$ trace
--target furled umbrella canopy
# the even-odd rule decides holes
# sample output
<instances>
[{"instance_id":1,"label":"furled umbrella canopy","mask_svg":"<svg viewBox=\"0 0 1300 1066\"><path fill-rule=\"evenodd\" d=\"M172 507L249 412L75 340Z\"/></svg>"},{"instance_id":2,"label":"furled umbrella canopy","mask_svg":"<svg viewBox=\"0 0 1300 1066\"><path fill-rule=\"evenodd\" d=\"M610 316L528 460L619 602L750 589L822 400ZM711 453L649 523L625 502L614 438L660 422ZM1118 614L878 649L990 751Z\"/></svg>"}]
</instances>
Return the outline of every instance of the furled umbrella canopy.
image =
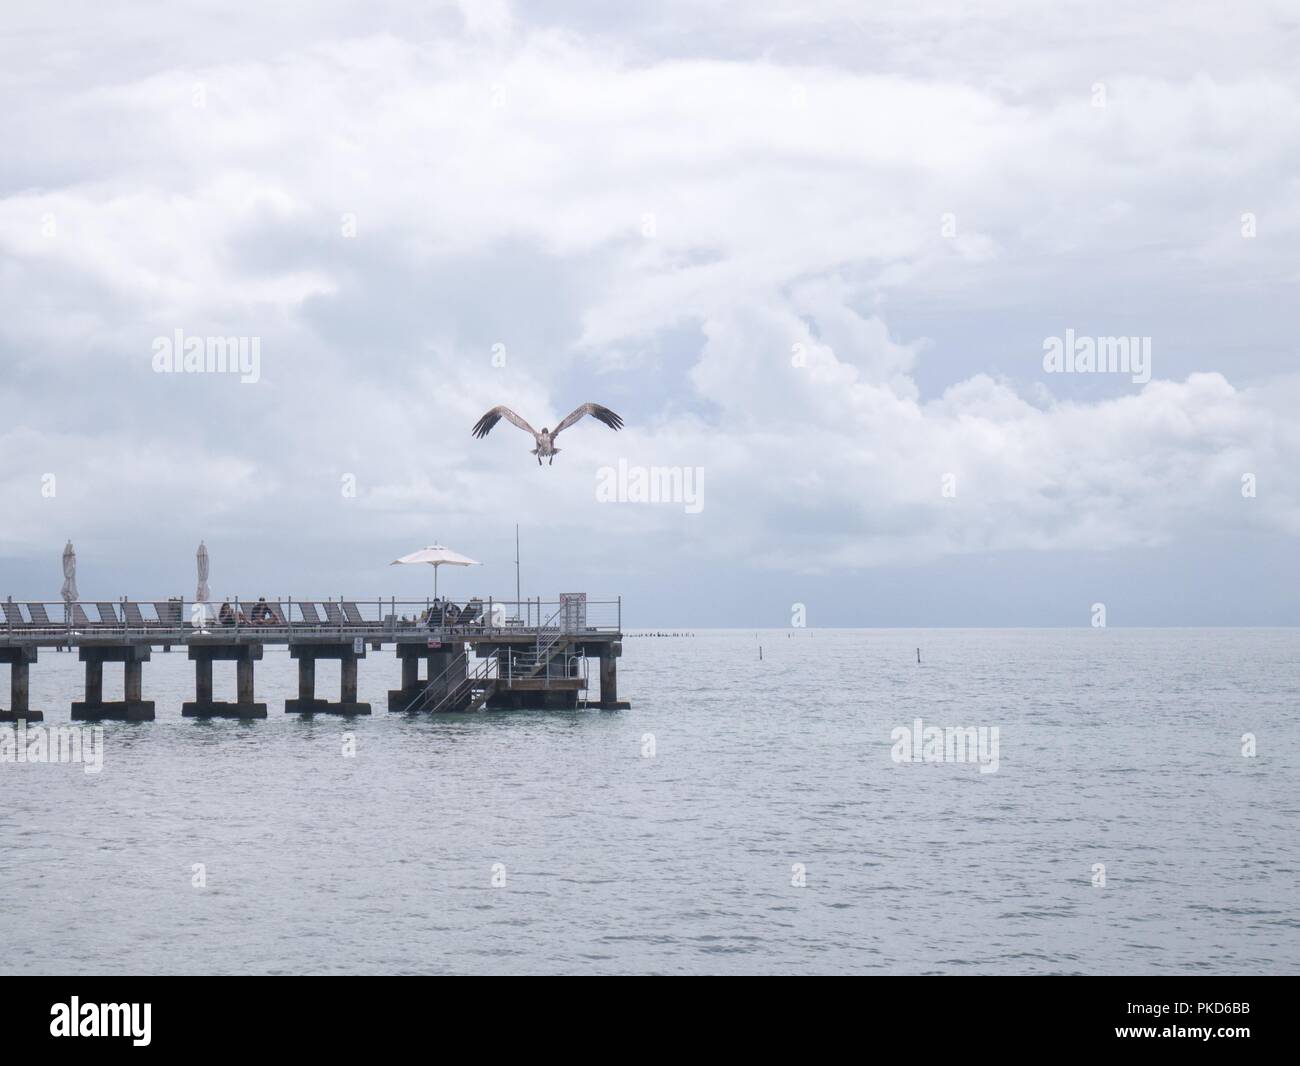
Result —
<instances>
[{"instance_id":1,"label":"furled umbrella canopy","mask_svg":"<svg viewBox=\"0 0 1300 1066\"><path fill-rule=\"evenodd\" d=\"M201 541L196 554L198 583L195 598L197 603L206 603L210 598L210 590L208 585L209 569L209 554L205 544Z\"/></svg>"},{"instance_id":2,"label":"furled umbrella canopy","mask_svg":"<svg viewBox=\"0 0 1300 1066\"><path fill-rule=\"evenodd\" d=\"M69 604L80 599L76 583L76 557L74 548L70 539L66 545L62 557L62 565L64 577L61 594L65 604Z\"/></svg>"},{"instance_id":3,"label":"furled umbrella canopy","mask_svg":"<svg viewBox=\"0 0 1300 1066\"><path fill-rule=\"evenodd\" d=\"M462 566L483 565L477 561L455 552L444 546L435 544L394 560L390 565L409 564L425 564L433 566L435 574L434 595L437 599L437 582L438 568L443 565Z\"/></svg>"}]
</instances>

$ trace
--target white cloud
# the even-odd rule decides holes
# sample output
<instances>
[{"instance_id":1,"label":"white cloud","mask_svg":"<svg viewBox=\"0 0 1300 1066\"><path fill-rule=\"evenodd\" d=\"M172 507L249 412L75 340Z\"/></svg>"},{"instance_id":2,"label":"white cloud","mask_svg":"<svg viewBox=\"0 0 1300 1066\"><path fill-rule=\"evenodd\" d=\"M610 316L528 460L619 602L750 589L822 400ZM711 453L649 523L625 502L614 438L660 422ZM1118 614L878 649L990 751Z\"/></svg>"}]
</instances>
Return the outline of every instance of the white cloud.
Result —
<instances>
[{"instance_id":1,"label":"white cloud","mask_svg":"<svg viewBox=\"0 0 1300 1066\"><path fill-rule=\"evenodd\" d=\"M46 467L85 472L80 502L53 516L24 471L4 484L10 515L0 545L24 553L109 520L125 530L180 507L198 525L250 504L265 543L288 544L304 520L321 531L337 516L339 472L359 474L358 510L414 535L427 522L504 523L523 506L563 529L671 540L682 553L788 565L790 543L824 569L995 550L1109 549L1164 542L1206 526L1300 532L1300 499L1283 473L1300 463L1294 379L1263 385L1251 361L1158 378L1148 388L1092 394L1036 372L1037 322L1016 374L988 373L980 358L903 327L900 306L1069 315L1083 290L1177 298L1187 282L1229 264L1247 284L1272 285L1294 276L1294 163L1300 152L1300 103L1291 69L1229 63L1221 74L1177 72L1159 55L1143 70L1072 63L1067 84L1025 55L994 85L944 37L928 50L896 22L875 70L856 69L832 42L757 56L648 56L603 26L584 33L521 25L504 3L460 4L464 35L339 32L295 47L291 37L218 63L162 55L139 76L24 96L30 111L0 127L27 180L0 188L0 345L17 411L0 430L0 447ZM572 431L558 464L540 476L516 430L471 442L467 427L491 403L514 402L540 423L593 396L573 390L611 389L637 409L617 439L595 425ZM170 329L263 337L265 385L150 379L148 339ZM592 470L619 455L637 463L705 465L708 500L702 516L594 504ZM783 4L753 9L739 35L805 24L821 33L849 16L832 4L814 21ZM1267 239L1240 238L1241 211L1260 211ZM644 352L677 348L694 339L671 374ZM1240 499L1240 477L1251 471L1268 487L1255 502ZM509 336L509 367L491 367L490 344ZM921 384L926 366L943 364L945 391ZM920 26L948 25L940 4L915 15ZM142 441L142 433L189 443L180 453ZM1107 107L1090 106L1092 79L1107 81ZM518 275L521 248L545 265ZM940 496L943 475L956 475L957 499ZM1208 44L1218 23L1199 24L1189 31ZM356 216L357 237L341 235L343 215ZM81 425L65 428L70 390Z\"/></svg>"}]
</instances>

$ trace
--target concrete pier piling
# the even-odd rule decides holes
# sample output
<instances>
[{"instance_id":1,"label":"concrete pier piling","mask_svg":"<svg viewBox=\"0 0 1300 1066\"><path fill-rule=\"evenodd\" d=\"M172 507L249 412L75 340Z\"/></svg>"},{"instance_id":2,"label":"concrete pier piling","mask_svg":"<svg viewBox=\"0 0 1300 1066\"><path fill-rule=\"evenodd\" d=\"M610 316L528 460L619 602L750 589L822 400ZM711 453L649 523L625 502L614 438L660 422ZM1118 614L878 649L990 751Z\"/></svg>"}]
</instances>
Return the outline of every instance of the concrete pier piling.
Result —
<instances>
[{"instance_id":1,"label":"concrete pier piling","mask_svg":"<svg viewBox=\"0 0 1300 1066\"><path fill-rule=\"evenodd\" d=\"M621 642L611 642L600 649L599 657L600 675L600 708L605 709L619 709L619 702L617 696L617 658L622 654Z\"/></svg>"},{"instance_id":2,"label":"concrete pier piling","mask_svg":"<svg viewBox=\"0 0 1300 1066\"><path fill-rule=\"evenodd\" d=\"M134 721L153 720L155 716L155 703L142 698L143 663L151 659L151 650L148 645L134 644L87 644L79 647L79 660L85 664L85 699L71 703L71 720L121 720ZM124 699L120 701L105 701L103 697L103 665L107 662L122 662L124 669Z\"/></svg>"},{"instance_id":3,"label":"concrete pier piling","mask_svg":"<svg viewBox=\"0 0 1300 1066\"><path fill-rule=\"evenodd\" d=\"M285 713L313 714L322 713L346 715L371 714L371 704L358 701L358 660L366 657L365 641L349 641L345 643L295 643L290 646L290 657L298 662L299 680L298 698L286 700ZM315 691L315 664L318 659L336 659L340 661L341 689L339 701L335 702L317 698Z\"/></svg>"},{"instance_id":4,"label":"concrete pier piling","mask_svg":"<svg viewBox=\"0 0 1300 1066\"><path fill-rule=\"evenodd\" d=\"M247 719L267 717L267 704L255 700L254 663L263 657L263 645L254 643L222 644L203 643L189 645L188 658L195 663L195 700L182 703L182 716L187 717L218 717ZM213 700L213 665L214 661L233 661L236 666L236 698L234 702Z\"/></svg>"},{"instance_id":5,"label":"concrete pier piling","mask_svg":"<svg viewBox=\"0 0 1300 1066\"><path fill-rule=\"evenodd\" d=\"M37 648L30 646L0 647L0 663L7 663L10 668L10 699L8 708L0 708L0 722L15 722L21 719L29 721L43 721L43 712L31 710L29 704L29 665L37 660Z\"/></svg>"}]
</instances>

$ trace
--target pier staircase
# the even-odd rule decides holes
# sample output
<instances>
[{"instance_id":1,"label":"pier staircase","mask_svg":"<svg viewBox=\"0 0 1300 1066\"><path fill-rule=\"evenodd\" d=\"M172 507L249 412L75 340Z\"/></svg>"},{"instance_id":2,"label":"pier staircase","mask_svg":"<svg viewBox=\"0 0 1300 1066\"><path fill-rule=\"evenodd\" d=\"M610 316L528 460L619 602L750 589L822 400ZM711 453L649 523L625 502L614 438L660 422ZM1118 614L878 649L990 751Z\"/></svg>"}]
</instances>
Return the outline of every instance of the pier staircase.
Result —
<instances>
[{"instance_id":1,"label":"pier staircase","mask_svg":"<svg viewBox=\"0 0 1300 1066\"><path fill-rule=\"evenodd\" d=\"M568 650L570 643L557 625L553 632L548 628L544 630L545 638L539 633L536 649L531 655L516 657L515 668L522 671L521 676L532 678L549 671L550 665L557 659L561 659Z\"/></svg>"},{"instance_id":2,"label":"pier staircase","mask_svg":"<svg viewBox=\"0 0 1300 1066\"><path fill-rule=\"evenodd\" d=\"M465 710L471 712L481 710L497 687L496 658L489 657L481 661L477 667L460 678L449 681L448 674L453 670L463 668L461 662L455 662L441 675L428 684L423 695L407 710L436 712Z\"/></svg>"},{"instance_id":3,"label":"pier staircase","mask_svg":"<svg viewBox=\"0 0 1300 1066\"><path fill-rule=\"evenodd\" d=\"M472 670L460 677L451 676L453 671L462 669L460 661L453 663L438 677L430 680L421 696L407 710L411 712L480 711L500 688L509 688L514 680L534 680L552 676L554 666L558 663L560 670L567 674L571 642L559 622L561 607L540 627L535 646L526 652L508 654L503 677L501 662L496 656L487 656Z\"/></svg>"}]
</instances>

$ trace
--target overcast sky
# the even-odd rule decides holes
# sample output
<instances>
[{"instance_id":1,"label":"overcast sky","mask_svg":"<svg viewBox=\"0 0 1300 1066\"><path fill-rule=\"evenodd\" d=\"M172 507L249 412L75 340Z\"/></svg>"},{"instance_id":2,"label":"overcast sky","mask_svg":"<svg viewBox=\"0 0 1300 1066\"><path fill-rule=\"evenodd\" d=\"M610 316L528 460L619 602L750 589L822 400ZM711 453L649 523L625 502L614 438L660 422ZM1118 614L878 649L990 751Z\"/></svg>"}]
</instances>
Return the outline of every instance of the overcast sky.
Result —
<instances>
[{"instance_id":1,"label":"overcast sky","mask_svg":"<svg viewBox=\"0 0 1300 1066\"><path fill-rule=\"evenodd\" d=\"M193 595L193 549L207 540L215 595L426 595L431 574L385 563L437 540L488 564L440 579L451 594L514 594L513 523L522 524L525 594L624 595L627 625L784 626L802 603L810 625L1086 625L1103 602L1111 625L1300 624L1300 77L1295 3L984 3L736 3L278 3L236 14L227 2L5 4L0 41L0 595L58 598L62 544L75 541L83 597ZM587 400L608 404L627 420L620 434L588 419L563 434L555 465L538 469L527 437L504 421L482 442L468 432L487 407L506 402L540 428ZM259 375L156 373L156 337L255 337ZM1045 343L1073 336L1147 338L1151 376L1046 370ZM698 468L698 505L601 500L599 469Z\"/></svg>"}]
</instances>

